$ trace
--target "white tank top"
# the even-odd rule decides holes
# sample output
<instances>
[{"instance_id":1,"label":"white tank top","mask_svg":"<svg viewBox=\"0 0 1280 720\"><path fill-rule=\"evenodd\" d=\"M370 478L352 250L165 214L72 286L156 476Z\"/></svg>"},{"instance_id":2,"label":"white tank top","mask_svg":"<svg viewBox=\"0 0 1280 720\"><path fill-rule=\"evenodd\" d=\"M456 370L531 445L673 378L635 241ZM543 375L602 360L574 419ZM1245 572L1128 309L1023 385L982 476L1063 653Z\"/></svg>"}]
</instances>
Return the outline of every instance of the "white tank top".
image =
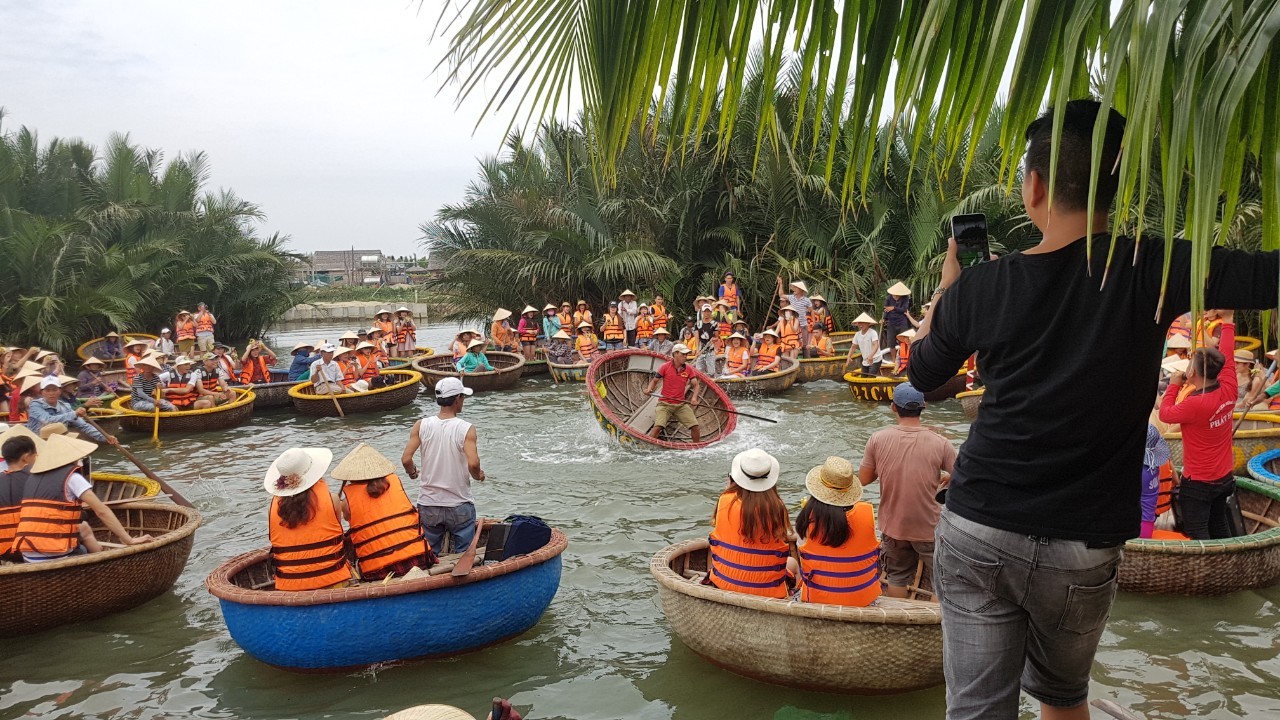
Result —
<instances>
[{"instance_id":1,"label":"white tank top","mask_svg":"<svg viewBox=\"0 0 1280 720\"><path fill-rule=\"evenodd\" d=\"M474 502L470 485L470 475L464 447L466 437L472 426L469 422L456 417L444 420L435 415L421 419L419 434L421 445L419 453L419 464L421 487L418 504L425 506L455 507L464 503Z\"/></svg>"}]
</instances>

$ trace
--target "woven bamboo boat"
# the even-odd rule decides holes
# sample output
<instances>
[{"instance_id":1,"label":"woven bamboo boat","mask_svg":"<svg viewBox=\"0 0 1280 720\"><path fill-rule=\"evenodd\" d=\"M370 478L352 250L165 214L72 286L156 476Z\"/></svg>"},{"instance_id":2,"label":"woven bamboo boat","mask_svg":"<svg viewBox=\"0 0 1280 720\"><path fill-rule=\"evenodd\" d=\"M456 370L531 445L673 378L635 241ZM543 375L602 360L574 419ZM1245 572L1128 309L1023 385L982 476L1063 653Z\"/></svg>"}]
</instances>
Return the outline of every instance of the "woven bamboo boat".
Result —
<instances>
[{"instance_id":1,"label":"woven bamboo boat","mask_svg":"<svg viewBox=\"0 0 1280 720\"><path fill-rule=\"evenodd\" d=\"M522 369L521 377L529 377L544 376L549 373L549 361L544 358L539 358L534 360L526 360Z\"/></svg>"},{"instance_id":2,"label":"woven bamboo boat","mask_svg":"<svg viewBox=\"0 0 1280 720\"><path fill-rule=\"evenodd\" d=\"M409 365L415 360L433 356L435 352L433 348L420 346L416 346L414 355L408 357L402 356L391 356L388 358L394 365Z\"/></svg>"},{"instance_id":3,"label":"woven bamboo boat","mask_svg":"<svg viewBox=\"0 0 1280 720\"><path fill-rule=\"evenodd\" d=\"M93 493L103 502L121 504L131 501L139 501L152 498L159 494L160 490L159 483L148 478L103 472L92 472L91 477Z\"/></svg>"},{"instance_id":4,"label":"woven bamboo boat","mask_svg":"<svg viewBox=\"0 0 1280 720\"><path fill-rule=\"evenodd\" d=\"M91 620L134 608L168 591L181 573L190 554L196 530L201 523L199 512L183 507L150 503L134 503L115 507L113 511L126 529L135 535L146 533L155 537L155 541L141 545L108 549L101 552L40 563L20 563L0 567L0 605L6 609L0 616L0 637L11 637L39 632L66 624ZM113 537L92 518L97 538L114 542Z\"/></svg>"},{"instance_id":5,"label":"woven bamboo boat","mask_svg":"<svg viewBox=\"0 0 1280 720\"><path fill-rule=\"evenodd\" d=\"M744 378L736 377L716 377L713 381L732 396L741 396L779 394L789 389L797 380L800 369L800 361L785 357L779 357L779 369L759 375L752 375ZM723 367L724 358L717 358L718 367Z\"/></svg>"},{"instance_id":6,"label":"woven bamboo boat","mask_svg":"<svg viewBox=\"0 0 1280 720\"><path fill-rule=\"evenodd\" d=\"M422 374L413 370L383 369L379 376L395 378L395 384L358 393L350 393L336 396L315 394L310 380L295 384L289 391L290 398L299 413L310 416L323 417L334 417L339 415L334 400L335 396L344 414L391 411L411 404L421 391Z\"/></svg>"},{"instance_id":7,"label":"woven bamboo boat","mask_svg":"<svg viewBox=\"0 0 1280 720\"><path fill-rule=\"evenodd\" d=\"M982 399L985 392L985 387L972 390L968 390L958 393L956 396L961 402L965 417L971 421L977 418Z\"/></svg>"},{"instance_id":8,"label":"woven bamboo boat","mask_svg":"<svg viewBox=\"0 0 1280 720\"><path fill-rule=\"evenodd\" d=\"M892 401L893 389L907 380L905 375L900 377L885 375L869 377L858 372L849 372L844 375L844 379L848 385L851 393L855 399L865 402L876 402L887 403ZM937 389L924 393L927 402L938 402L954 398L964 390L966 382L965 372L962 368L958 373Z\"/></svg>"},{"instance_id":9,"label":"woven bamboo boat","mask_svg":"<svg viewBox=\"0 0 1280 720\"><path fill-rule=\"evenodd\" d=\"M1253 336L1235 336L1235 345L1237 350L1245 350L1252 353L1256 353L1261 346L1261 340Z\"/></svg>"},{"instance_id":10,"label":"woven bamboo boat","mask_svg":"<svg viewBox=\"0 0 1280 720\"><path fill-rule=\"evenodd\" d=\"M214 408L195 410L183 410L171 412L158 412L160 434L203 432L226 429L241 425L252 416L255 398L255 392L239 387L235 401ZM130 406L131 397L125 396L116 399L111 405L112 409L124 413L119 422L123 430L141 433L152 433L157 413L133 411Z\"/></svg>"},{"instance_id":11,"label":"woven bamboo boat","mask_svg":"<svg viewBox=\"0 0 1280 720\"><path fill-rule=\"evenodd\" d=\"M623 445L646 444L669 449L695 449L705 447L731 434L736 427L736 417L733 404L723 389L689 364L694 376L704 386L698 402L706 407L693 408L701 432L700 441L693 444L689 430L673 425L668 428L664 439L656 439L648 434L654 423L658 398L644 394L650 379L669 358L646 350L633 349L618 351L599 356L589 366L586 379L588 398L599 426Z\"/></svg>"},{"instance_id":12,"label":"woven bamboo boat","mask_svg":"<svg viewBox=\"0 0 1280 720\"><path fill-rule=\"evenodd\" d=\"M1246 475L1248 471L1248 461L1254 457L1271 450L1280 449L1280 416L1267 413L1248 413L1233 439L1234 472L1238 475ZM1161 424L1162 433L1170 448L1172 464L1180 468L1183 464L1183 447L1182 434L1176 425L1172 426ZM1233 414L1234 421L1239 421L1242 415L1238 412Z\"/></svg>"},{"instance_id":13,"label":"woven bamboo boat","mask_svg":"<svg viewBox=\"0 0 1280 720\"><path fill-rule=\"evenodd\" d=\"M495 370L464 374L457 371L450 356L434 356L415 360L412 364L413 369L422 374L422 383L432 389L438 381L445 377L456 377L461 378L465 386L475 391L490 391L510 389L517 383L522 375L525 362L523 355L498 351L486 352L486 356Z\"/></svg>"},{"instance_id":14,"label":"woven bamboo boat","mask_svg":"<svg viewBox=\"0 0 1280 720\"><path fill-rule=\"evenodd\" d=\"M1280 487L1246 478L1237 478L1237 497L1243 515L1246 535L1222 540L1129 540L1118 573L1119 588L1130 592L1195 596L1219 596L1244 590L1267 588L1280 582Z\"/></svg>"},{"instance_id":15,"label":"woven bamboo boat","mask_svg":"<svg viewBox=\"0 0 1280 720\"><path fill-rule=\"evenodd\" d=\"M206 578L206 589L218 599L231 637L250 655L269 665L295 671L338 671L389 662L458 654L498 643L529 631L541 618L558 590L566 538L562 532L553 529L550 543L537 551L498 562L477 564L467 576L455 579L447 572L414 579L360 584L345 589L287 592L275 591L267 548L245 553L222 564ZM333 632L298 632L298 628L333 628Z\"/></svg>"},{"instance_id":16,"label":"woven bamboo boat","mask_svg":"<svg viewBox=\"0 0 1280 720\"><path fill-rule=\"evenodd\" d=\"M707 538L698 538L671 545L654 555L649 568L656 579L663 611L675 634L695 652L715 664L741 675L780 685L831 692L877 694L906 692L936 686L943 683L941 611L936 603L880 597L872 607L853 607L795 602L726 591L696 582L697 575L706 573Z\"/></svg>"},{"instance_id":17,"label":"woven bamboo boat","mask_svg":"<svg viewBox=\"0 0 1280 720\"><path fill-rule=\"evenodd\" d=\"M254 406L254 411L286 407L292 406L292 401L289 395L289 390L298 383L288 380L288 371L283 369L271 369L270 374L273 382L254 385L252 389L255 395Z\"/></svg>"},{"instance_id":18,"label":"woven bamboo boat","mask_svg":"<svg viewBox=\"0 0 1280 720\"><path fill-rule=\"evenodd\" d=\"M831 340L838 353L843 350L847 353L848 348L851 347L856 333L852 331L839 331L829 333L828 336Z\"/></svg>"},{"instance_id":19,"label":"woven bamboo boat","mask_svg":"<svg viewBox=\"0 0 1280 720\"><path fill-rule=\"evenodd\" d=\"M95 352L99 350L106 338L100 337L87 341L79 346L76 351L77 356L82 362L94 356ZM130 333L120 336L122 353L124 344L134 339L141 339L147 341L148 347L152 347L159 340L158 336L145 333ZM105 354L98 356L108 367L123 365L123 355L118 358L109 358Z\"/></svg>"},{"instance_id":20,"label":"woven bamboo boat","mask_svg":"<svg viewBox=\"0 0 1280 720\"><path fill-rule=\"evenodd\" d=\"M98 425L105 431L114 434L120 429L120 421L127 413L113 409L110 404L103 404L105 405L93 408L86 408L89 419L94 421Z\"/></svg>"},{"instance_id":21,"label":"woven bamboo boat","mask_svg":"<svg viewBox=\"0 0 1280 720\"><path fill-rule=\"evenodd\" d=\"M549 361L548 362L549 371L554 381L559 383L578 382L584 382L586 378L587 370L591 363L559 364Z\"/></svg>"},{"instance_id":22,"label":"woven bamboo boat","mask_svg":"<svg viewBox=\"0 0 1280 720\"><path fill-rule=\"evenodd\" d=\"M1280 487L1280 449L1264 452L1251 458L1247 464L1248 473L1255 480L1264 484Z\"/></svg>"},{"instance_id":23,"label":"woven bamboo boat","mask_svg":"<svg viewBox=\"0 0 1280 720\"><path fill-rule=\"evenodd\" d=\"M846 371L846 357L838 352L836 356L825 358L800 358L799 363L799 372L794 382L798 383L813 382L824 380L830 380L841 381Z\"/></svg>"}]
</instances>

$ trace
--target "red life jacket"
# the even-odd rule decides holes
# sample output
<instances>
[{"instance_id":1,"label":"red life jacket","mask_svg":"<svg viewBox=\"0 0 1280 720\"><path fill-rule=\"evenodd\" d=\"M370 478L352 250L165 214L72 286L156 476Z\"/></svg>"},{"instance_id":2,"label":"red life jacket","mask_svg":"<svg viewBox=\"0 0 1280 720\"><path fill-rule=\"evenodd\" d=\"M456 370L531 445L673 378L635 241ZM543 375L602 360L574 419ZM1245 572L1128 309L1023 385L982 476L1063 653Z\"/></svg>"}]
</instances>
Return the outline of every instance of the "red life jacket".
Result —
<instances>
[{"instance_id":1,"label":"red life jacket","mask_svg":"<svg viewBox=\"0 0 1280 720\"><path fill-rule=\"evenodd\" d=\"M30 475L26 481L19 513L19 519L12 547L14 552L26 552L54 556L70 554L80 546L79 531L81 520L81 504L79 500L70 501L66 499L67 484L73 474L80 470L79 462L45 472Z\"/></svg>"},{"instance_id":2,"label":"red life jacket","mask_svg":"<svg viewBox=\"0 0 1280 720\"><path fill-rule=\"evenodd\" d=\"M391 486L376 499L370 496L364 483L346 483L342 491L350 510L350 529L347 534L353 545L361 573L369 574L411 558L428 556L430 548L424 536L417 509L407 495L399 478L393 474L385 477Z\"/></svg>"},{"instance_id":3,"label":"red life jacket","mask_svg":"<svg viewBox=\"0 0 1280 720\"><path fill-rule=\"evenodd\" d=\"M284 525L278 511L280 498L274 496L269 511L269 536L271 544L271 557L275 571L275 590L296 591L320 589L351 580L351 569L345 557L344 537L338 513L323 478L309 489L308 494L317 511L309 522L293 528Z\"/></svg>"},{"instance_id":4,"label":"red life jacket","mask_svg":"<svg viewBox=\"0 0 1280 720\"><path fill-rule=\"evenodd\" d=\"M881 595L879 571L879 542L875 533L874 511L868 502L858 502L845 514L851 530L850 538L840 547L831 547L811 537L800 547L802 586L801 599L806 602L823 603L848 606L866 606Z\"/></svg>"},{"instance_id":5,"label":"red life jacket","mask_svg":"<svg viewBox=\"0 0 1280 720\"><path fill-rule=\"evenodd\" d=\"M271 376L269 366L265 357L260 355L256 358L251 356L244 362L240 378L241 383L246 384L263 384L271 382Z\"/></svg>"},{"instance_id":6,"label":"red life jacket","mask_svg":"<svg viewBox=\"0 0 1280 720\"><path fill-rule=\"evenodd\" d=\"M721 494L717 501L714 526L709 537L710 546L708 560L709 575L714 586L725 590L766 597L782 598L786 596L786 565L789 547L785 542L758 543L743 537L741 530L741 505L733 492Z\"/></svg>"}]
</instances>

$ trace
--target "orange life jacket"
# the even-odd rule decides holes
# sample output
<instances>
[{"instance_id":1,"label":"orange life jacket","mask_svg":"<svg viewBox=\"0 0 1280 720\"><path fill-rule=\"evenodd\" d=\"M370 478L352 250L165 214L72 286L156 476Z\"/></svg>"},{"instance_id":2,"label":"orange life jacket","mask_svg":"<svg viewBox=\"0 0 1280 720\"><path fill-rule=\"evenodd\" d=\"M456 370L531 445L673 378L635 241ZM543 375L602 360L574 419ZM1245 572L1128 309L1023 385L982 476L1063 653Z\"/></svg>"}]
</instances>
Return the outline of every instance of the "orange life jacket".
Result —
<instances>
[{"instance_id":1,"label":"orange life jacket","mask_svg":"<svg viewBox=\"0 0 1280 720\"><path fill-rule=\"evenodd\" d=\"M777 343L761 343L757 350L756 363L756 368L761 369L766 367L774 362L777 358L781 346ZM776 371L776 368L769 370L769 372Z\"/></svg>"},{"instance_id":2,"label":"orange life jacket","mask_svg":"<svg viewBox=\"0 0 1280 720\"><path fill-rule=\"evenodd\" d=\"M741 535L741 505L732 492L722 494L717 501L714 526L709 537L709 575L713 584L722 589L765 597L784 598L787 592L785 581L789 545L784 542L754 543Z\"/></svg>"},{"instance_id":3,"label":"orange life jacket","mask_svg":"<svg viewBox=\"0 0 1280 720\"><path fill-rule=\"evenodd\" d=\"M385 477L391 486L377 498L373 498L365 490L364 483L346 483L342 491L350 510L350 529L347 534L354 547L360 570L364 573L371 573L407 559L426 556L431 549L424 536L417 509L406 493L400 480L394 473Z\"/></svg>"},{"instance_id":4,"label":"orange life jacket","mask_svg":"<svg viewBox=\"0 0 1280 720\"><path fill-rule=\"evenodd\" d=\"M725 367L726 373L733 375L745 375L750 361L750 354L749 350L746 346L737 348L731 347L726 348L726 363Z\"/></svg>"},{"instance_id":5,"label":"orange life jacket","mask_svg":"<svg viewBox=\"0 0 1280 720\"><path fill-rule=\"evenodd\" d=\"M1156 516L1163 514L1171 509L1172 505L1173 475L1173 470L1171 462L1167 462L1159 468L1159 484L1156 508Z\"/></svg>"},{"instance_id":6,"label":"orange life jacket","mask_svg":"<svg viewBox=\"0 0 1280 720\"><path fill-rule=\"evenodd\" d=\"M1216 319L1207 323L1202 319L1196 322L1195 330L1197 347L1208 347L1207 341L1212 338L1222 323L1221 319Z\"/></svg>"},{"instance_id":7,"label":"orange life jacket","mask_svg":"<svg viewBox=\"0 0 1280 720\"><path fill-rule=\"evenodd\" d=\"M215 355L215 356L226 372L229 378L235 378L239 376L235 368L235 364L233 358L228 355L224 354L222 355Z\"/></svg>"},{"instance_id":8,"label":"orange life jacket","mask_svg":"<svg viewBox=\"0 0 1280 720\"><path fill-rule=\"evenodd\" d=\"M814 308L808 315L807 325L810 332L821 323L828 332L834 331L834 319L826 309L819 310Z\"/></svg>"},{"instance_id":9,"label":"orange life jacket","mask_svg":"<svg viewBox=\"0 0 1280 720\"><path fill-rule=\"evenodd\" d=\"M80 470L78 462L42 473L30 475L26 481L19 513L19 519L12 547L14 552L26 552L55 556L71 553L80 545L79 530L82 514L80 500L70 501L66 500L66 485L73 474Z\"/></svg>"},{"instance_id":10,"label":"orange life jacket","mask_svg":"<svg viewBox=\"0 0 1280 720\"><path fill-rule=\"evenodd\" d=\"M822 338L815 337L811 337L810 346L816 348L821 356L834 355L834 347L829 337L824 335Z\"/></svg>"},{"instance_id":11,"label":"orange life jacket","mask_svg":"<svg viewBox=\"0 0 1280 720\"><path fill-rule=\"evenodd\" d=\"M0 474L0 556L9 554L12 550L20 518L21 505L29 473L25 470L13 471L6 471Z\"/></svg>"},{"instance_id":12,"label":"orange life jacket","mask_svg":"<svg viewBox=\"0 0 1280 720\"><path fill-rule=\"evenodd\" d=\"M615 342L622 341L625 337L625 330L621 315L606 315L603 321L602 331L605 342Z\"/></svg>"},{"instance_id":13,"label":"orange life jacket","mask_svg":"<svg viewBox=\"0 0 1280 720\"><path fill-rule=\"evenodd\" d=\"M899 344L899 353L897 362L895 368L895 373L901 375L906 369L909 362L911 350L910 342L902 340Z\"/></svg>"},{"instance_id":14,"label":"orange life jacket","mask_svg":"<svg viewBox=\"0 0 1280 720\"><path fill-rule=\"evenodd\" d=\"M536 319L532 321L524 317L524 329L519 332L520 341L523 343L536 343L539 332L539 323Z\"/></svg>"},{"instance_id":15,"label":"orange life jacket","mask_svg":"<svg viewBox=\"0 0 1280 720\"><path fill-rule=\"evenodd\" d=\"M192 405L199 397L198 392L190 384L191 378L190 374L180 375L175 372L170 373L170 382L165 385L166 389L180 390L184 392L170 393L164 393L163 399L168 400L180 409Z\"/></svg>"},{"instance_id":16,"label":"orange life jacket","mask_svg":"<svg viewBox=\"0 0 1280 720\"><path fill-rule=\"evenodd\" d=\"M215 319L211 313L207 312L203 312L195 315L195 325L197 333L205 332L212 333L214 329Z\"/></svg>"},{"instance_id":17,"label":"orange life jacket","mask_svg":"<svg viewBox=\"0 0 1280 720\"><path fill-rule=\"evenodd\" d=\"M196 335L196 325L190 318L187 321L175 321L175 333L176 339L180 341L185 340L193 340Z\"/></svg>"},{"instance_id":18,"label":"orange life jacket","mask_svg":"<svg viewBox=\"0 0 1280 720\"><path fill-rule=\"evenodd\" d=\"M256 358L250 356L244 363L240 378L241 383L246 384L254 383L258 384L271 383L271 376L269 366L265 357L260 355Z\"/></svg>"},{"instance_id":19,"label":"orange life jacket","mask_svg":"<svg viewBox=\"0 0 1280 720\"><path fill-rule=\"evenodd\" d=\"M395 335L396 343L402 345L406 343L411 332L417 331L413 321L406 319L396 321Z\"/></svg>"},{"instance_id":20,"label":"orange life jacket","mask_svg":"<svg viewBox=\"0 0 1280 720\"><path fill-rule=\"evenodd\" d=\"M208 391L216 391L221 384L221 380L215 371L209 371L201 368L201 383L204 389Z\"/></svg>"},{"instance_id":21,"label":"orange life jacket","mask_svg":"<svg viewBox=\"0 0 1280 720\"><path fill-rule=\"evenodd\" d=\"M717 320L717 329L716 336L721 340L727 340L732 333L732 322L727 318Z\"/></svg>"},{"instance_id":22,"label":"orange life jacket","mask_svg":"<svg viewBox=\"0 0 1280 720\"><path fill-rule=\"evenodd\" d=\"M573 318L573 324L575 328L585 322L586 322L594 327L593 316L590 310L575 311Z\"/></svg>"},{"instance_id":23,"label":"orange life jacket","mask_svg":"<svg viewBox=\"0 0 1280 720\"><path fill-rule=\"evenodd\" d=\"M380 370L377 359L377 355L372 351L367 355L356 355L356 361L361 379L370 380L379 376Z\"/></svg>"},{"instance_id":24,"label":"orange life jacket","mask_svg":"<svg viewBox=\"0 0 1280 720\"><path fill-rule=\"evenodd\" d=\"M799 348L799 323L798 319L789 321L782 318L779 322L779 329L780 343L784 351Z\"/></svg>"},{"instance_id":25,"label":"orange life jacket","mask_svg":"<svg viewBox=\"0 0 1280 720\"><path fill-rule=\"evenodd\" d=\"M858 502L845 514L851 530L850 538L840 547L831 547L814 538L809 538L800 548L802 600L808 602L861 607L866 606L881 595L879 572L879 542L875 533L875 520L872 505L866 502Z\"/></svg>"},{"instance_id":26,"label":"orange life jacket","mask_svg":"<svg viewBox=\"0 0 1280 720\"><path fill-rule=\"evenodd\" d=\"M132 385L139 372L135 365L137 361L141 360L142 355L130 353L125 356L124 360L126 376L126 383Z\"/></svg>"},{"instance_id":27,"label":"orange life jacket","mask_svg":"<svg viewBox=\"0 0 1280 720\"><path fill-rule=\"evenodd\" d=\"M573 317L572 313L565 312L561 312L556 314L561 324L561 329L568 335L572 337L576 334L576 328L573 327Z\"/></svg>"},{"instance_id":28,"label":"orange life jacket","mask_svg":"<svg viewBox=\"0 0 1280 720\"><path fill-rule=\"evenodd\" d=\"M465 355L467 351L464 344L460 340L454 339L450 345L450 349L452 356L455 361Z\"/></svg>"},{"instance_id":29,"label":"orange life jacket","mask_svg":"<svg viewBox=\"0 0 1280 720\"><path fill-rule=\"evenodd\" d=\"M1191 314L1188 312L1178 317L1171 325L1166 337L1166 342L1176 336L1180 336L1190 340L1192 333L1192 327Z\"/></svg>"},{"instance_id":30,"label":"orange life jacket","mask_svg":"<svg viewBox=\"0 0 1280 720\"><path fill-rule=\"evenodd\" d=\"M382 330L384 339L393 337L394 331L394 322L389 320L385 321L381 320L376 320L374 326Z\"/></svg>"},{"instance_id":31,"label":"orange life jacket","mask_svg":"<svg viewBox=\"0 0 1280 720\"><path fill-rule=\"evenodd\" d=\"M575 343L577 349L584 359L589 360L598 348L598 342L594 335L585 332L579 335Z\"/></svg>"},{"instance_id":32,"label":"orange life jacket","mask_svg":"<svg viewBox=\"0 0 1280 720\"><path fill-rule=\"evenodd\" d=\"M739 291L740 287L736 283L731 287L724 284L720 285L721 295L719 299L726 303L731 308L739 306Z\"/></svg>"},{"instance_id":33,"label":"orange life jacket","mask_svg":"<svg viewBox=\"0 0 1280 720\"><path fill-rule=\"evenodd\" d=\"M298 591L326 588L352 579L350 564L346 560L342 529L338 513L326 484L322 478L308 490L309 500L316 509L311 521L293 528L285 527L279 513L280 497L274 497L269 510L269 536L271 544L271 556L275 573L275 590Z\"/></svg>"},{"instance_id":34,"label":"orange life jacket","mask_svg":"<svg viewBox=\"0 0 1280 720\"><path fill-rule=\"evenodd\" d=\"M652 318L649 316L639 316L636 321L636 336L638 340L651 339L653 336L654 327Z\"/></svg>"},{"instance_id":35,"label":"orange life jacket","mask_svg":"<svg viewBox=\"0 0 1280 720\"><path fill-rule=\"evenodd\" d=\"M668 324L669 314L664 306L655 305L651 308L653 328L655 331L659 328L668 328Z\"/></svg>"},{"instance_id":36,"label":"orange life jacket","mask_svg":"<svg viewBox=\"0 0 1280 720\"><path fill-rule=\"evenodd\" d=\"M345 386L351 386L357 379L357 375L356 371L357 367L354 361L349 362L342 360L337 360L338 364L342 368L343 372L342 384Z\"/></svg>"}]
</instances>

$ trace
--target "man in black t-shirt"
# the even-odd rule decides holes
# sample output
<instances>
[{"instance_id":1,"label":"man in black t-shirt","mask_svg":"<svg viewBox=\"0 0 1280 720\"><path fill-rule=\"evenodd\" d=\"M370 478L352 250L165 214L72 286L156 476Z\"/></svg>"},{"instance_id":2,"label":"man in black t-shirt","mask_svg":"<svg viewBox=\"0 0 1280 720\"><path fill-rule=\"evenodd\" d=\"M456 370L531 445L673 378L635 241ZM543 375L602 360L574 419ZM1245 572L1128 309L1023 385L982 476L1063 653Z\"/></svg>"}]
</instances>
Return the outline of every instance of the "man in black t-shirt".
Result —
<instances>
[{"instance_id":1,"label":"man in black t-shirt","mask_svg":"<svg viewBox=\"0 0 1280 720\"><path fill-rule=\"evenodd\" d=\"M1022 195L1028 217L1044 235L1037 247L961 271L951 240L941 282L912 346L910 384L926 392L943 385L975 351L982 357L985 392L981 411L960 451L936 534L935 582L942 604L948 719L1016 719L1021 688L1040 701L1044 719L1086 720L1089 671L1116 592L1116 573L1124 541L1139 535L1143 450L1166 330L1177 316L1190 310L1190 243L1174 240L1167 289L1161 304L1165 240L1110 237L1108 212L1117 190L1117 162L1125 120L1113 110L1107 119L1092 219L1088 214L1092 136L1100 105L1091 101L1072 101L1065 106L1052 206L1048 194L1053 113L1046 113L1028 128ZM1275 304L1280 266L1276 253L1248 253L1214 248L1204 298L1208 307L1261 309ZM1096 401L1080 402L1085 387ZM1106 265L1112 241L1114 261Z\"/></svg>"},{"instance_id":2,"label":"man in black t-shirt","mask_svg":"<svg viewBox=\"0 0 1280 720\"><path fill-rule=\"evenodd\" d=\"M699 319L695 326L695 332L698 342L698 349L695 364L696 369L711 377L715 377L718 373L716 366L716 349L715 345L718 329L718 324L712 317L713 313L710 305L704 305L699 314Z\"/></svg>"}]
</instances>

